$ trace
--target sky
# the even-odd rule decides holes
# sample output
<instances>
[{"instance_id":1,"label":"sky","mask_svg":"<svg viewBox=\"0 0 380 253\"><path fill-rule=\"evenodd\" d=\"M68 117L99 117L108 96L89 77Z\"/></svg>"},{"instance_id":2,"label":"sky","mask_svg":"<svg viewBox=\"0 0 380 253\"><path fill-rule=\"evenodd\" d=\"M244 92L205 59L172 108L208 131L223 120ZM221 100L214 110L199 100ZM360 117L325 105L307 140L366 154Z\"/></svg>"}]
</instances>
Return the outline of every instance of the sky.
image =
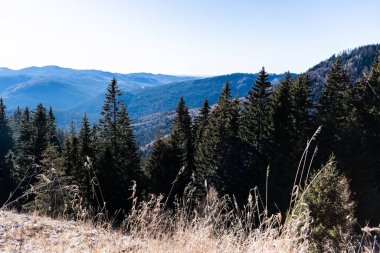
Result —
<instances>
[{"instance_id":1,"label":"sky","mask_svg":"<svg viewBox=\"0 0 380 253\"><path fill-rule=\"evenodd\" d=\"M54 65L79 69L97 69L121 73L144 72L185 75L199 75L208 76L239 72L257 73L263 65L269 73L282 73L286 71L300 73L334 54L366 44L380 43L380 0L260 0L187 0L138 0L132 1L124 0L0 0L0 66L18 70L24 67Z\"/></svg>"}]
</instances>

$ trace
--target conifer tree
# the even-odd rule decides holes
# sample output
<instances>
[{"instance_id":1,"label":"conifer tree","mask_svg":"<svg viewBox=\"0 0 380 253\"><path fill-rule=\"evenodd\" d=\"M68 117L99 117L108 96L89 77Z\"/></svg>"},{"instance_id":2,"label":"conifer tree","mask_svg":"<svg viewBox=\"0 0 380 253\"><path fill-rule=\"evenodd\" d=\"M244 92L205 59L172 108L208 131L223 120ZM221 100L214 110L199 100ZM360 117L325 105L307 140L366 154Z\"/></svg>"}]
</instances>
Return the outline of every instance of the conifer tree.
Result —
<instances>
[{"instance_id":1,"label":"conifer tree","mask_svg":"<svg viewBox=\"0 0 380 253\"><path fill-rule=\"evenodd\" d=\"M178 150L173 152L180 154L178 158L180 166L177 169L178 172L183 166L184 168L183 172L177 183L180 185L178 190L182 192L187 183L189 183L190 177L194 171L194 148L192 130L192 124L188 109L186 105L183 97L181 97L176 110L176 114L171 127L170 138L170 143L172 150ZM173 161L174 164L178 162Z\"/></svg>"},{"instance_id":2,"label":"conifer tree","mask_svg":"<svg viewBox=\"0 0 380 253\"><path fill-rule=\"evenodd\" d=\"M21 119L20 128L20 133L18 139L17 139L15 164L11 173L12 181L12 188L14 189L21 183L18 191L15 195L15 197L25 191L31 181L36 173L34 170L36 166L33 166L34 156L34 142L33 138L34 132L32 125L32 121L29 109L26 107L23 112Z\"/></svg>"},{"instance_id":3,"label":"conifer tree","mask_svg":"<svg viewBox=\"0 0 380 253\"><path fill-rule=\"evenodd\" d=\"M117 141L118 139L117 124L119 117L120 111L120 107L122 103L118 98L121 94L121 92L117 85L117 81L114 77L111 82L108 86L105 100L101 114L104 117L100 121L101 132L103 141L106 141L112 150L113 154L117 154L119 150Z\"/></svg>"},{"instance_id":4,"label":"conifer tree","mask_svg":"<svg viewBox=\"0 0 380 253\"><path fill-rule=\"evenodd\" d=\"M140 184L140 187L143 187L142 182L142 173L140 168L140 164L139 149L137 148L135 139L131 125L131 121L128 115L126 106L122 104L121 106L119 119L117 123L118 134L119 144L120 151L118 161L119 165L117 166L122 169L127 167L127 171L121 175L124 179L122 180L125 182L132 182L133 180Z\"/></svg>"},{"instance_id":5,"label":"conifer tree","mask_svg":"<svg viewBox=\"0 0 380 253\"><path fill-rule=\"evenodd\" d=\"M350 86L350 80L346 70L345 70L339 57L333 65L328 75L323 89L323 93L318 103L318 124L322 126L322 130L319 141L319 148L320 152L319 159L321 163L325 162L328 157L331 153L335 153L339 161L344 144L343 142L348 126L348 119L349 115L348 106L348 90Z\"/></svg>"},{"instance_id":6,"label":"conifer tree","mask_svg":"<svg viewBox=\"0 0 380 253\"><path fill-rule=\"evenodd\" d=\"M14 112L10 122L10 125L13 132L13 139L16 140L17 140L18 137L20 132L20 128L21 122L22 112L20 108L21 107L17 107L17 108Z\"/></svg>"},{"instance_id":7,"label":"conifer tree","mask_svg":"<svg viewBox=\"0 0 380 253\"><path fill-rule=\"evenodd\" d=\"M127 210L130 206L128 199L130 194L129 189L133 181L137 181L138 186L142 181L140 177L142 174L140 169L138 151L130 124L130 120L126 110L126 107L120 99L121 93L118 87L115 77L108 86L106 97L103 107L102 115L103 117L100 121L100 132L99 148L100 154L97 160L97 169L100 185L102 189L106 204L107 209L111 215L118 210Z\"/></svg>"},{"instance_id":8,"label":"conifer tree","mask_svg":"<svg viewBox=\"0 0 380 253\"><path fill-rule=\"evenodd\" d=\"M149 184L148 187L150 192L157 194L163 194L167 197L169 197L168 203L172 203L174 196L179 193L181 194L184 192L180 192L176 179L179 172L179 168L181 168L181 164L180 155L177 150L173 149L169 141L160 136L157 136L154 142L153 148L151 153L149 156L145 166L145 171L146 175L149 180ZM172 196L167 196L170 192ZM172 192L170 191L173 186Z\"/></svg>"},{"instance_id":9,"label":"conifer tree","mask_svg":"<svg viewBox=\"0 0 380 253\"><path fill-rule=\"evenodd\" d=\"M245 176L245 172L241 165L240 149L241 147L238 133L240 108L237 100L232 101L230 93L230 87L228 81L226 84L219 98L217 105L209 117L209 123L205 129L204 134L204 140L198 146L200 156L197 159L197 170L200 175L199 180L202 182L207 181L208 185L214 186L218 192L222 194L227 193L231 194L236 193L239 199L243 192L248 193L243 180Z\"/></svg>"},{"instance_id":10,"label":"conifer tree","mask_svg":"<svg viewBox=\"0 0 380 253\"><path fill-rule=\"evenodd\" d=\"M302 195L302 201L307 204L313 219L311 232L309 239L311 243L311 248L312 252L324 252L329 251L338 252L345 248L352 239L355 221L354 213L355 203L353 202L348 179L336 169L336 164L331 158L327 164L319 172L312 176L313 180Z\"/></svg>"},{"instance_id":11,"label":"conifer tree","mask_svg":"<svg viewBox=\"0 0 380 253\"><path fill-rule=\"evenodd\" d=\"M380 163L378 158L380 154L378 150L380 145L380 56L373 63L369 72L365 73L353 89L350 99L350 102L353 106L351 113L352 120L350 140L350 156L346 156L343 161L344 165L350 168L348 175L351 179L352 188L356 195L358 206L357 214L360 222L364 224L369 221L371 225L378 225L380 222L380 216L378 211L380 207L380 192L379 181L380 175L379 171Z\"/></svg>"},{"instance_id":12,"label":"conifer tree","mask_svg":"<svg viewBox=\"0 0 380 253\"><path fill-rule=\"evenodd\" d=\"M295 142L296 156L300 158L305 147L307 139L311 136L313 130L313 117L312 115L313 105L311 97L311 82L308 74L300 74L296 79L294 83L291 87L290 91L292 106L293 129L294 133L292 138L294 138Z\"/></svg>"},{"instance_id":13,"label":"conifer tree","mask_svg":"<svg viewBox=\"0 0 380 253\"><path fill-rule=\"evenodd\" d=\"M290 73L287 73L282 81L273 94L273 98L271 102L270 115L271 148L270 153L270 169L271 173L269 189L272 191L270 195L280 209L280 210L285 211L290 200L290 194L292 190L292 185L297 169L297 162L298 158L294 156L294 145L295 145L293 136L294 134L294 128L292 114L292 103L290 93L292 85L292 79Z\"/></svg>"},{"instance_id":14,"label":"conifer tree","mask_svg":"<svg viewBox=\"0 0 380 253\"><path fill-rule=\"evenodd\" d=\"M269 111L271 95L272 93L271 88L271 84L268 79L268 75L264 67L263 67L259 73L255 82L248 94L247 100L244 104L244 110L242 114L242 122L240 132L240 134L245 152L243 158L246 169L249 173L249 180L253 186L258 186L260 190L265 188L265 181L266 169L269 164L268 155L270 146L269 125L270 114Z\"/></svg>"},{"instance_id":15,"label":"conifer tree","mask_svg":"<svg viewBox=\"0 0 380 253\"><path fill-rule=\"evenodd\" d=\"M10 151L13 147L12 131L9 125L8 119L6 113L6 107L4 103L2 98L0 98L0 207L8 197L10 192L10 169L6 162L6 156Z\"/></svg>"},{"instance_id":16,"label":"conifer tree","mask_svg":"<svg viewBox=\"0 0 380 253\"><path fill-rule=\"evenodd\" d=\"M46 110L43 106L42 104L38 104L36 109L33 115L32 125L33 129L33 149L34 161L36 164L40 164L42 157L42 155L45 150L48 146L49 142L48 138L47 119Z\"/></svg>"},{"instance_id":17,"label":"conifer tree","mask_svg":"<svg viewBox=\"0 0 380 253\"><path fill-rule=\"evenodd\" d=\"M87 204L92 204L92 181L91 183L93 173L88 166L84 166L87 161L87 157L91 158L95 155L92 148L91 137L91 131L88 119L85 114L82 121L82 126L79 133L78 140L78 163L76 167L77 170L75 174L75 180L79 188L80 193L84 199Z\"/></svg>"},{"instance_id":18,"label":"conifer tree","mask_svg":"<svg viewBox=\"0 0 380 253\"><path fill-rule=\"evenodd\" d=\"M210 114L211 109L209 105L207 98L204 102L202 107L200 108L198 116L194 118L194 140L195 146L202 140L204 131L208 123L208 119Z\"/></svg>"},{"instance_id":19,"label":"conifer tree","mask_svg":"<svg viewBox=\"0 0 380 253\"><path fill-rule=\"evenodd\" d=\"M202 165L203 152L201 148L206 140L205 132L207 127L209 123L209 118L211 113L211 109L208 103L208 100L206 99L203 104L200 110L198 116L194 120L194 150L195 148L194 155L194 163L195 169L194 173L195 185L197 189L197 195L203 195L202 191L204 182L202 180L202 176L199 169Z\"/></svg>"},{"instance_id":20,"label":"conifer tree","mask_svg":"<svg viewBox=\"0 0 380 253\"><path fill-rule=\"evenodd\" d=\"M46 125L47 130L47 134L48 142L50 146L54 146L59 152L60 148L60 144L59 143L57 129L56 124L55 117L53 113L52 107L50 107L48 112L47 119L47 127Z\"/></svg>"},{"instance_id":21,"label":"conifer tree","mask_svg":"<svg viewBox=\"0 0 380 253\"><path fill-rule=\"evenodd\" d=\"M64 141L62 153L63 161L63 165L65 174L70 177L73 183L77 183L78 182L78 178L80 178L81 163L82 161L79 156L79 143L78 138L73 122L71 122L70 127L70 131L68 135Z\"/></svg>"}]
</instances>

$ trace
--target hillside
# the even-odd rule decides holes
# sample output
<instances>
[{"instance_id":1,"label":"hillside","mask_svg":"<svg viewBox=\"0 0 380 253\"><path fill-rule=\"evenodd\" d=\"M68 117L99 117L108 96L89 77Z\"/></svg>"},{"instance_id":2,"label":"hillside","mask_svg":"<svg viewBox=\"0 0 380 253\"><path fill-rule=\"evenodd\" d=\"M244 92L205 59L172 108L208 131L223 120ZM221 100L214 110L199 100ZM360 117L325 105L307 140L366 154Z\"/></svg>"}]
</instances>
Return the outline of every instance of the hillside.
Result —
<instances>
[{"instance_id":1,"label":"hillside","mask_svg":"<svg viewBox=\"0 0 380 253\"><path fill-rule=\"evenodd\" d=\"M313 91L316 97L319 97L323 88L323 85L326 78L327 74L331 67L339 56L342 61L343 65L348 72L351 78L351 82L356 82L360 77L364 69L369 69L372 63L378 54L380 50L380 44L369 45L363 46L350 50L343 51L342 53L333 55L329 58L325 60L310 68L307 72L310 76L313 84Z\"/></svg>"},{"instance_id":2,"label":"hillside","mask_svg":"<svg viewBox=\"0 0 380 253\"><path fill-rule=\"evenodd\" d=\"M179 98L183 96L189 108L196 108L200 107L205 99L208 99L210 104L215 103L226 81L229 81L233 95L239 97L246 96L251 87L257 75L253 74L235 73L236 74L225 75L201 79L191 80L161 85L158 87L151 87L144 89L140 89L129 91L124 91L122 98L128 107L129 115L134 118L155 113L173 110L176 108ZM70 111L75 112L83 111L92 114L96 114L100 113L102 104L104 100L104 94L98 96L77 105L69 108ZM269 79L273 84L277 84L284 74L270 74Z\"/></svg>"}]
</instances>

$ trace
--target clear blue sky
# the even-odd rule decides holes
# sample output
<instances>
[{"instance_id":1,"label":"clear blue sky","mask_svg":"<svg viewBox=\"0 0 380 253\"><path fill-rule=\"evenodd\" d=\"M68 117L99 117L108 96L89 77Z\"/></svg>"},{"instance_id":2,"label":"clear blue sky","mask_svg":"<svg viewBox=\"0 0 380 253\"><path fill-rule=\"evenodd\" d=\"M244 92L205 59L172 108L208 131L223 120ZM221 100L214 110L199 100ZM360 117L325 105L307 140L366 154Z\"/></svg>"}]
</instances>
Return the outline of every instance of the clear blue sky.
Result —
<instances>
[{"instance_id":1,"label":"clear blue sky","mask_svg":"<svg viewBox=\"0 0 380 253\"><path fill-rule=\"evenodd\" d=\"M142 72L177 74L212 75L236 72L256 72L264 65L269 72L303 72L313 65L337 52L362 45L380 42L380 0L374 0L282 0L250 1L229 0L153 1L137 0L133 1L111 0L0 0L0 66L17 69L29 66L60 65L59 66L83 69L98 69L123 73Z\"/></svg>"}]
</instances>

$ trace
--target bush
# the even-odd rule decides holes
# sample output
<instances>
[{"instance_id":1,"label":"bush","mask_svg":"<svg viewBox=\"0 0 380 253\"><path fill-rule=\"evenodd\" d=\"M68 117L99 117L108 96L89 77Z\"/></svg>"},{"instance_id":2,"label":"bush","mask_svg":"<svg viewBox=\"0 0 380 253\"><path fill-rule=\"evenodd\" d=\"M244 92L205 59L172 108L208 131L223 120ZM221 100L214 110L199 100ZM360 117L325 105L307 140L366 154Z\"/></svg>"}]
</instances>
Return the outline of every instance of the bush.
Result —
<instances>
[{"instance_id":1,"label":"bush","mask_svg":"<svg viewBox=\"0 0 380 253\"><path fill-rule=\"evenodd\" d=\"M347 178L339 173L336 168L336 164L331 157L326 165L317 173L313 176L310 183L303 193L301 200L309 206L310 214L313 219L310 237L311 244L314 252L324 252L328 251L339 252L343 252L351 245L354 225L355 221L354 214L354 210L355 204L352 200Z\"/></svg>"}]
</instances>

